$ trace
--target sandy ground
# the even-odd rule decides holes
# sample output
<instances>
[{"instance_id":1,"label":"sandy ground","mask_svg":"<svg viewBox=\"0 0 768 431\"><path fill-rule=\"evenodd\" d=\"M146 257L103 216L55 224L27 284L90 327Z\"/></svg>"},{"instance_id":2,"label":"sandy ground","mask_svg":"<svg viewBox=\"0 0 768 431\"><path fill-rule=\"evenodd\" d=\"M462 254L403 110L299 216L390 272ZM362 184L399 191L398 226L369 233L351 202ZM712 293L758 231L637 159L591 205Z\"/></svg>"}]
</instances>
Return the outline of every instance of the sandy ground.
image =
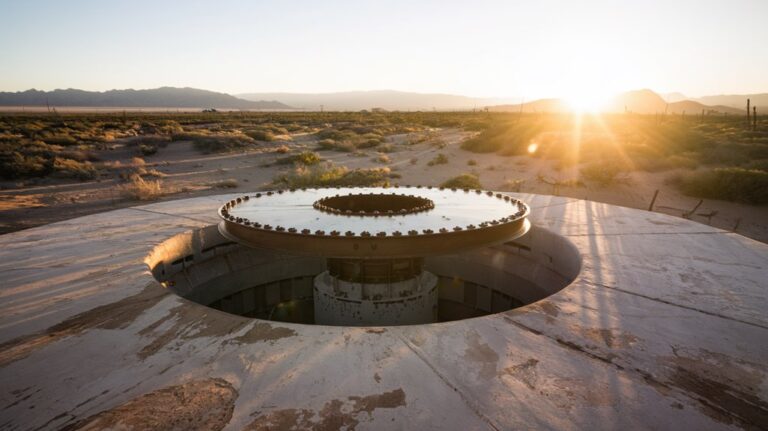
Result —
<instances>
[{"instance_id":1,"label":"sandy ground","mask_svg":"<svg viewBox=\"0 0 768 431\"><path fill-rule=\"evenodd\" d=\"M721 201L705 200L692 212L700 200L682 195L672 187L664 184L664 180L671 172L632 172L621 182L607 187L588 183L575 186L555 186L550 183L575 178L578 169L556 170L554 161L528 156L503 157L493 154L475 154L460 149L459 145L470 134L453 128L437 131L446 145L440 148L428 143L408 145L409 135L395 135L388 138L398 150L387 154L390 162L382 164L376 151L368 151L363 155L331 151L320 151L322 158L350 168L388 166L401 177L392 181L401 184L437 185L450 178L463 173L477 174L484 188L573 197L635 208L648 209L655 191L659 191L653 210L676 216L686 216L695 221L735 232L768 243L768 206L753 206ZM164 188L174 191L161 199L168 200L230 192L247 192L269 188L275 175L294 168L290 166L273 164L276 159L285 156L274 151L282 145L287 145L295 151L315 150L315 140L310 136L293 136L293 141L268 143L248 152L204 155L197 151L187 142L173 142L151 157L145 157L147 168L152 168L166 175L163 179ZM80 216L140 204L123 197L118 188L121 181L112 174L91 182L71 182L49 179L26 183L0 182L0 234ZM126 164L137 155L134 149L118 144L114 148L98 155L104 160L118 160ZM427 165L439 152L447 156L449 163L431 166ZM216 182L235 179L238 187L224 189L217 187ZM518 187L510 188L509 181L522 180Z\"/></svg>"}]
</instances>

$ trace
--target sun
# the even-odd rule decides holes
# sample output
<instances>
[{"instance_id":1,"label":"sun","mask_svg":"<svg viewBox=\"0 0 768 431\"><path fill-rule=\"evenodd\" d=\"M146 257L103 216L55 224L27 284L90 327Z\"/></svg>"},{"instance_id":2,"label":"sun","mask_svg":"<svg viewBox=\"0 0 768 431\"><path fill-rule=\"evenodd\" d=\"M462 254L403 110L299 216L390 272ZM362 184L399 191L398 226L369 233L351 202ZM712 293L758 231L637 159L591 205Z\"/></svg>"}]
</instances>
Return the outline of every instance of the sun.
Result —
<instances>
[{"instance_id":1,"label":"sun","mask_svg":"<svg viewBox=\"0 0 768 431\"><path fill-rule=\"evenodd\" d=\"M607 107L608 100L608 96L599 91L579 90L578 91L574 91L564 97L564 100L569 107L576 113L597 113Z\"/></svg>"}]
</instances>

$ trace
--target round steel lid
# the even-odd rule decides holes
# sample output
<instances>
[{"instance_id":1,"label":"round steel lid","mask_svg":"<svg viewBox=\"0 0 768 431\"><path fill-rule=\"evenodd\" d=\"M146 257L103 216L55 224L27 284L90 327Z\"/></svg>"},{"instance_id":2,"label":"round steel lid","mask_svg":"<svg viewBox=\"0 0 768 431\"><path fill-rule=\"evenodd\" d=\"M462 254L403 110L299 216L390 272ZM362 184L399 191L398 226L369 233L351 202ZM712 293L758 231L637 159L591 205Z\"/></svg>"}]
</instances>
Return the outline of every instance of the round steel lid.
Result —
<instances>
[{"instance_id":1,"label":"round steel lid","mask_svg":"<svg viewBox=\"0 0 768 431\"><path fill-rule=\"evenodd\" d=\"M509 241L526 233L530 225L526 218L530 210L525 203L503 194L480 190L418 187L367 188L317 188L282 190L256 193L236 198L221 207L218 212L222 219L219 229L222 234L232 240L248 246L277 249L291 252L332 257L365 258L411 257L448 254Z\"/></svg>"}]
</instances>

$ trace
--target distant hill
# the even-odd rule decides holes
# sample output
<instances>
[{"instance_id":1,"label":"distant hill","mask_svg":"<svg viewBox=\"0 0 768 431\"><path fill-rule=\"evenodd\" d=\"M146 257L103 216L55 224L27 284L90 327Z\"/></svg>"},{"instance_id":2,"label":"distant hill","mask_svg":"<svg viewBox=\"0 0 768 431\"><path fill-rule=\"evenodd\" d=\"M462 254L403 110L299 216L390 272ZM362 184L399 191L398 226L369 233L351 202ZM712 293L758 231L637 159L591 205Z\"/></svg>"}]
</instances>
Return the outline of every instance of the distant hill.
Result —
<instances>
[{"instance_id":1,"label":"distant hill","mask_svg":"<svg viewBox=\"0 0 768 431\"><path fill-rule=\"evenodd\" d=\"M135 90L131 89L96 92L73 89L59 89L48 92L33 89L21 92L0 92L0 106L55 106L100 107L133 107L156 108L203 108L257 110L278 109L292 109L288 105L275 101L253 100L244 100L227 94L191 88L162 87L157 89Z\"/></svg>"},{"instance_id":2,"label":"distant hill","mask_svg":"<svg viewBox=\"0 0 768 431\"><path fill-rule=\"evenodd\" d=\"M768 112L768 93L762 93L758 94L730 95L723 95L707 96L691 99L707 105L722 105L737 108L742 110L746 110L746 100L750 98L751 106L757 106L758 110L764 113Z\"/></svg>"},{"instance_id":3,"label":"distant hill","mask_svg":"<svg viewBox=\"0 0 768 431\"><path fill-rule=\"evenodd\" d=\"M677 92L673 92L671 93L661 94L661 95L667 102L672 103L680 101L688 100L692 99L681 93Z\"/></svg>"},{"instance_id":4,"label":"distant hill","mask_svg":"<svg viewBox=\"0 0 768 431\"><path fill-rule=\"evenodd\" d=\"M680 114L685 113L691 115L697 114L704 110L708 112L716 112L734 114L742 114L745 110L723 105L706 105L696 101L684 100L668 103L659 94L647 89L642 89L619 94L610 100L603 110L605 112L623 112L627 111L640 114L653 114L657 113ZM536 112L568 112L572 110L567 103L560 99L540 99L523 104L522 111L527 113ZM518 112L522 109L518 103L517 105L499 105L487 107L492 111L499 111Z\"/></svg>"},{"instance_id":5,"label":"distant hill","mask_svg":"<svg viewBox=\"0 0 768 431\"><path fill-rule=\"evenodd\" d=\"M697 114L704 110L708 112L716 112L732 114L742 114L744 110L728 106L716 105L709 105L693 100L684 100L668 103L658 94L648 89L624 92L614 98L609 106L609 110L616 112L623 112L625 108L631 112L645 114L663 113L676 114L681 114L684 112L688 114Z\"/></svg>"},{"instance_id":6,"label":"distant hill","mask_svg":"<svg viewBox=\"0 0 768 431\"><path fill-rule=\"evenodd\" d=\"M512 104L488 106L488 111L505 112L542 113L546 112L550 113L565 112L571 111L571 109L563 100L554 98L552 99L540 99L520 104Z\"/></svg>"},{"instance_id":7,"label":"distant hill","mask_svg":"<svg viewBox=\"0 0 768 431\"><path fill-rule=\"evenodd\" d=\"M410 111L419 110L423 111L434 110L465 110L480 109L485 106L509 102L509 99L495 98L476 98L464 96L447 94L435 94L395 91L390 90L378 90L374 91L359 91L328 93L251 93L241 94L237 96L249 100L277 100L297 108L314 111L322 109L327 111L346 110L356 111L366 109L379 108L387 110L399 110Z\"/></svg>"}]
</instances>

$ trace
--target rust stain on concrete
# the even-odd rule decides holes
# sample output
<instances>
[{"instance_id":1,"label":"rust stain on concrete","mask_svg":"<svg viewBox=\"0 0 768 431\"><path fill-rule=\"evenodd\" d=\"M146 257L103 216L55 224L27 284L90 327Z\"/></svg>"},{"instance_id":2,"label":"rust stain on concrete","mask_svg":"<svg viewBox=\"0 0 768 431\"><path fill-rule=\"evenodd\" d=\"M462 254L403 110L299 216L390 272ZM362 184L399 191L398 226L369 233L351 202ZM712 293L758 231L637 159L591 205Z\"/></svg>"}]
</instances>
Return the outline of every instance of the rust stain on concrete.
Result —
<instances>
[{"instance_id":1,"label":"rust stain on concrete","mask_svg":"<svg viewBox=\"0 0 768 431\"><path fill-rule=\"evenodd\" d=\"M64 430L134 429L141 430L157 429L168 430L219 430L225 427L231 419L238 393L228 381L218 378L192 381L179 385L160 389L138 397L114 408L102 412L66 427Z\"/></svg>"},{"instance_id":2,"label":"rust stain on concrete","mask_svg":"<svg viewBox=\"0 0 768 431\"><path fill-rule=\"evenodd\" d=\"M465 349L464 358L480 365L479 374L482 377L488 379L493 378L496 374L496 370L499 356L487 343L481 342L479 333L471 331L467 338L467 348Z\"/></svg>"},{"instance_id":3,"label":"rust stain on concrete","mask_svg":"<svg viewBox=\"0 0 768 431\"><path fill-rule=\"evenodd\" d=\"M204 337L220 337L235 333L249 325L253 325L246 333L231 340L240 344L249 344L257 342L272 341L297 335L293 329L281 327L274 327L270 324L214 311L196 304L190 304L185 302L174 308L165 316L141 331L140 335L147 335L155 330L167 321L173 321L172 325L157 336L137 354L142 360L153 355L172 342L180 340L189 340ZM221 344L227 344L229 340L222 340Z\"/></svg>"},{"instance_id":4,"label":"rust stain on concrete","mask_svg":"<svg viewBox=\"0 0 768 431\"><path fill-rule=\"evenodd\" d=\"M41 332L17 338L0 345L0 368L27 356L34 351L68 337L78 335L89 329L117 329L126 327L146 310L156 305L159 301L171 293L156 283L150 283L141 292L112 303L100 306L72 317Z\"/></svg>"},{"instance_id":5,"label":"rust stain on concrete","mask_svg":"<svg viewBox=\"0 0 768 431\"><path fill-rule=\"evenodd\" d=\"M535 389L538 377L536 367L539 362L537 359L532 358L522 363L505 368L504 372L525 384L530 389Z\"/></svg>"},{"instance_id":6,"label":"rust stain on concrete","mask_svg":"<svg viewBox=\"0 0 768 431\"><path fill-rule=\"evenodd\" d=\"M378 409L389 409L406 406L406 397L403 389L397 389L392 391L365 396L350 396L343 400L337 399L327 401L320 410L304 409L286 409L274 410L267 413L255 412L256 418L244 429L248 431L279 431L300 430L327 431L343 429L353 431L363 421L371 421L373 412Z\"/></svg>"},{"instance_id":7,"label":"rust stain on concrete","mask_svg":"<svg viewBox=\"0 0 768 431\"><path fill-rule=\"evenodd\" d=\"M244 334L233 340L241 344L250 344L258 342L272 342L283 338L292 337L297 335L296 331L292 329L283 327L275 327L268 323L258 322Z\"/></svg>"},{"instance_id":8,"label":"rust stain on concrete","mask_svg":"<svg viewBox=\"0 0 768 431\"><path fill-rule=\"evenodd\" d=\"M715 420L728 424L736 424L743 429L763 429L768 422L768 404L760 397L760 389L765 377L760 370L761 366L725 355L701 349L692 352L677 348L673 349L674 355L659 358L660 364L670 372L665 383L681 389L700 402L700 410Z\"/></svg>"}]
</instances>

